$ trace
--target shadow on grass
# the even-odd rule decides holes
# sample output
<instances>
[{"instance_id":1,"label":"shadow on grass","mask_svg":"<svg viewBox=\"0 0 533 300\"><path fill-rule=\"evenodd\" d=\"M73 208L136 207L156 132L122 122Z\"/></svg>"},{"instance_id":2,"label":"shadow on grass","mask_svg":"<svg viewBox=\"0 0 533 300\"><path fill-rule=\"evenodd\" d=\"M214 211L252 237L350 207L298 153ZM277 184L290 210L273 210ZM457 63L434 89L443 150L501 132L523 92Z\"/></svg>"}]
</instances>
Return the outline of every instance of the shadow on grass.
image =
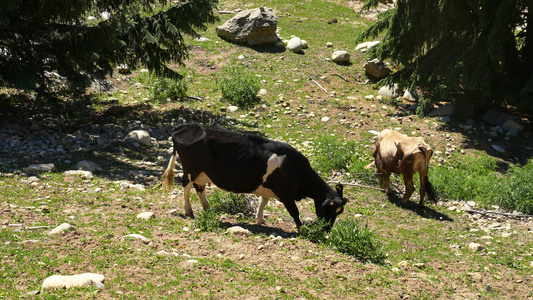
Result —
<instances>
[{"instance_id":1,"label":"shadow on grass","mask_svg":"<svg viewBox=\"0 0 533 300\"><path fill-rule=\"evenodd\" d=\"M431 207L434 203L427 203L427 199L425 199L425 206L421 208L418 204L418 198L417 202L409 201L405 204L401 204L400 202L402 199L397 194L387 195L388 200L395 205L404 209L409 210L424 218L429 219L433 219L439 221L445 221L454 222L454 219L444 214L437 211Z\"/></svg>"},{"instance_id":2,"label":"shadow on grass","mask_svg":"<svg viewBox=\"0 0 533 300\"><path fill-rule=\"evenodd\" d=\"M297 236L297 232L288 232L281 228L268 226L269 225L251 224L240 221L237 223L221 222L220 227L224 229L227 229L234 226L239 226L248 230L254 235L261 234L269 235L275 233L283 237L284 238L288 238L292 237Z\"/></svg>"}]
</instances>

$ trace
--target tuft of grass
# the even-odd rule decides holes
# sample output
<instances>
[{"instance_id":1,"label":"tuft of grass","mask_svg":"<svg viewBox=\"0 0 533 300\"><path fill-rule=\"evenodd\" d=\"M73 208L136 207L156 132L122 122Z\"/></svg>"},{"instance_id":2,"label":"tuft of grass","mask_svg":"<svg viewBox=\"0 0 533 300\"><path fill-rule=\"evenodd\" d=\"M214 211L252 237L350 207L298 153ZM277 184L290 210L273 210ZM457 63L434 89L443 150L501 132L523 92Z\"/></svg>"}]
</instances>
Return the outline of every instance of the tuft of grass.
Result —
<instances>
[{"instance_id":1,"label":"tuft of grass","mask_svg":"<svg viewBox=\"0 0 533 300\"><path fill-rule=\"evenodd\" d=\"M184 82L178 78L156 77L154 80L153 78L150 90L154 101L159 103L172 102L182 101L186 98L187 94L187 88Z\"/></svg>"},{"instance_id":2,"label":"tuft of grass","mask_svg":"<svg viewBox=\"0 0 533 300\"><path fill-rule=\"evenodd\" d=\"M368 227L368 225L361 227L356 219L343 219L338 222L332 230L328 240L328 245L339 252L354 257L354 258L363 262L371 262L377 264L383 264L386 257L382 244L375 237L372 231Z\"/></svg>"},{"instance_id":3,"label":"tuft of grass","mask_svg":"<svg viewBox=\"0 0 533 300\"><path fill-rule=\"evenodd\" d=\"M488 199L493 199L494 203L499 206L509 210L515 210L523 212L527 214L533 214L533 159L530 159L527 164L522 167L518 165L511 165L505 177L497 181L493 186L492 196Z\"/></svg>"},{"instance_id":4,"label":"tuft of grass","mask_svg":"<svg viewBox=\"0 0 533 300\"><path fill-rule=\"evenodd\" d=\"M242 69L234 67L231 67L224 75L221 84L222 97L230 103L240 107L250 107L259 102L257 95L259 91L259 79L255 76L243 73Z\"/></svg>"},{"instance_id":5,"label":"tuft of grass","mask_svg":"<svg viewBox=\"0 0 533 300\"><path fill-rule=\"evenodd\" d=\"M355 142L351 140L345 142L328 135L324 135L317 138L314 142L316 146L315 155L313 159L314 166L318 172L326 174L336 170L347 170L351 164L355 154Z\"/></svg>"},{"instance_id":6,"label":"tuft of grass","mask_svg":"<svg viewBox=\"0 0 533 300\"><path fill-rule=\"evenodd\" d=\"M238 194L225 192L217 190L214 190L212 194L210 194L209 201L210 201L211 209L218 213L225 213L233 215L241 214L246 217L253 216L255 213L255 209L250 200L250 196L243 194Z\"/></svg>"},{"instance_id":7,"label":"tuft of grass","mask_svg":"<svg viewBox=\"0 0 533 300\"><path fill-rule=\"evenodd\" d=\"M194 227L200 229L200 231L207 232L218 231L220 228L220 221L218 213L214 210L213 209L210 209L206 210L202 210L197 213L194 222Z\"/></svg>"},{"instance_id":8,"label":"tuft of grass","mask_svg":"<svg viewBox=\"0 0 533 300\"><path fill-rule=\"evenodd\" d=\"M299 236L312 242L325 245L341 253L351 256L356 259L363 262L369 262L377 264L383 264L386 257L383 246L375 237L371 230L367 226L361 227L355 219L348 219L344 220L339 220L329 234L326 230L327 222L319 220L303 224L298 231Z\"/></svg>"},{"instance_id":9,"label":"tuft of grass","mask_svg":"<svg viewBox=\"0 0 533 300\"><path fill-rule=\"evenodd\" d=\"M311 222L307 222L302 224L302 225L298 230L298 235L302 238L310 241L314 243L321 244L326 242L327 233L326 228L328 224L323 220L318 220L318 219Z\"/></svg>"}]
</instances>

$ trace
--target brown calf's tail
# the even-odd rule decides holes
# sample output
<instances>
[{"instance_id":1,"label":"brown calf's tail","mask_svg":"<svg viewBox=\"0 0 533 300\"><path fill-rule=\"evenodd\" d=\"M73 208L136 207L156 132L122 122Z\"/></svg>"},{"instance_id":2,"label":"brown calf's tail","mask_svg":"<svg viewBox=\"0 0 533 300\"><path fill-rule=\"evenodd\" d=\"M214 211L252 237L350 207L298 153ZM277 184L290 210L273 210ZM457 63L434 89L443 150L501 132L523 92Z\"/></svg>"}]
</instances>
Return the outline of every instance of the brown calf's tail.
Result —
<instances>
[{"instance_id":1,"label":"brown calf's tail","mask_svg":"<svg viewBox=\"0 0 533 300\"><path fill-rule=\"evenodd\" d=\"M425 181L425 183L424 187L428 197L428 199L432 200L435 203L437 203L437 196L432 184L430 182L427 176L426 175Z\"/></svg>"},{"instance_id":2,"label":"brown calf's tail","mask_svg":"<svg viewBox=\"0 0 533 300\"><path fill-rule=\"evenodd\" d=\"M166 170L162 176L163 186L166 190L170 190L174 182L174 171L176 159L176 152L174 152L172 157Z\"/></svg>"}]
</instances>

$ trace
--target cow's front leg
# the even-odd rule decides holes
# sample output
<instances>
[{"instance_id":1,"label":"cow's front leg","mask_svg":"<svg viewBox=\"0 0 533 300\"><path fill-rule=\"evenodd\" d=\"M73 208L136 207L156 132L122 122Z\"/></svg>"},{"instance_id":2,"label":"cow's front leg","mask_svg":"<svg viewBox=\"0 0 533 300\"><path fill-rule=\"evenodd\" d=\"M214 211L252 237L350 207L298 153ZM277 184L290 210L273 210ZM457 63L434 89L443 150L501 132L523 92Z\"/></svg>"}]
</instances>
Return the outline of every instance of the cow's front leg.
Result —
<instances>
[{"instance_id":1,"label":"cow's front leg","mask_svg":"<svg viewBox=\"0 0 533 300\"><path fill-rule=\"evenodd\" d=\"M188 217L194 218L193 211L190 202L190 191L194 183L190 182L184 187L184 204L185 216Z\"/></svg>"},{"instance_id":2,"label":"cow's front leg","mask_svg":"<svg viewBox=\"0 0 533 300\"><path fill-rule=\"evenodd\" d=\"M380 185L381 188L385 189L386 193L386 195L390 195L392 192L392 190L390 188L390 173L385 170L382 170L380 175L379 173L378 176L378 177Z\"/></svg>"},{"instance_id":3,"label":"cow's front leg","mask_svg":"<svg viewBox=\"0 0 533 300\"><path fill-rule=\"evenodd\" d=\"M295 222L297 227L299 228L302 224L299 217L299 211L298 209L295 201L291 199L292 200L284 200L282 201L289 213L293 218Z\"/></svg>"},{"instance_id":4,"label":"cow's front leg","mask_svg":"<svg viewBox=\"0 0 533 300\"><path fill-rule=\"evenodd\" d=\"M263 215L264 209L268 203L269 202L269 198L260 196L261 200L261 201L258 208L256 216L257 223L260 224L264 224L265 222Z\"/></svg>"},{"instance_id":5,"label":"cow's front leg","mask_svg":"<svg viewBox=\"0 0 533 300\"><path fill-rule=\"evenodd\" d=\"M401 204L406 204L414 191L415 190L412 176L405 176L404 174L403 178L404 178L405 189L405 193L402 200L401 199Z\"/></svg>"}]
</instances>

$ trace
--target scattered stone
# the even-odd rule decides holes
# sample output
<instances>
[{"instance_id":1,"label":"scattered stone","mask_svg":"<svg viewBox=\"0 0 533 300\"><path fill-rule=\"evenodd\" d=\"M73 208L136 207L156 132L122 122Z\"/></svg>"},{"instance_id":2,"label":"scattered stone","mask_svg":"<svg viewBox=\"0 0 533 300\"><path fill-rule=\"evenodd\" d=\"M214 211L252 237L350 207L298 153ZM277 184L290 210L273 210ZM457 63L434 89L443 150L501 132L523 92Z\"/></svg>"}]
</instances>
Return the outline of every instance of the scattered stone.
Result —
<instances>
[{"instance_id":1,"label":"scattered stone","mask_svg":"<svg viewBox=\"0 0 533 300\"><path fill-rule=\"evenodd\" d=\"M156 252L155 255L158 256L168 256L172 255L172 254L164 250L163 250Z\"/></svg>"},{"instance_id":2,"label":"scattered stone","mask_svg":"<svg viewBox=\"0 0 533 300\"><path fill-rule=\"evenodd\" d=\"M419 95L417 91L416 90L414 91L405 90L404 94L403 95L403 99L409 102L416 103L419 101Z\"/></svg>"},{"instance_id":3,"label":"scattered stone","mask_svg":"<svg viewBox=\"0 0 533 300\"><path fill-rule=\"evenodd\" d=\"M256 45L265 45L275 43L279 39L276 33L277 27L277 18L273 10L269 8L260 7L255 9L247 10L243 10L220 26L216 28L217 35L220 37L236 43L241 43L253 46Z\"/></svg>"},{"instance_id":4,"label":"scattered stone","mask_svg":"<svg viewBox=\"0 0 533 300\"><path fill-rule=\"evenodd\" d=\"M374 59L366 62L364 65L365 70L367 74L375 78L380 79L384 78L389 75L393 71L389 68L382 62L378 59L376 58Z\"/></svg>"},{"instance_id":5,"label":"scattered stone","mask_svg":"<svg viewBox=\"0 0 533 300\"><path fill-rule=\"evenodd\" d=\"M450 103L452 104L446 104L435 109L428 114L431 116L448 116L453 115L456 105L455 103Z\"/></svg>"},{"instance_id":6,"label":"scattered stone","mask_svg":"<svg viewBox=\"0 0 533 300\"><path fill-rule=\"evenodd\" d=\"M514 120L514 118L511 114L505 113L495 109L489 109L483 116L482 118L483 122L484 122L491 125L502 126L506 121L510 120Z\"/></svg>"},{"instance_id":7,"label":"scattered stone","mask_svg":"<svg viewBox=\"0 0 533 300\"><path fill-rule=\"evenodd\" d=\"M142 235L138 234L129 234L122 237L122 239L130 238L135 239L136 239L140 240L146 244L150 243L151 241L151 240L147 238Z\"/></svg>"},{"instance_id":8,"label":"scattered stone","mask_svg":"<svg viewBox=\"0 0 533 300\"><path fill-rule=\"evenodd\" d=\"M294 37L290 39L287 44L287 48L295 53L300 51L303 49L303 45L302 40L298 37Z\"/></svg>"},{"instance_id":9,"label":"scattered stone","mask_svg":"<svg viewBox=\"0 0 533 300\"><path fill-rule=\"evenodd\" d=\"M339 50L338 51L334 51L331 58L334 62L346 62L350 60L350 55L347 51L343 51Z\"/></svg>"},{"instance_id":10,"label":"scattered stone","mask_svg":"<svg viewBox=\"0 0 533 300\"><path fill-rule=\"evenodd\" d=\"M83 170L93 172L97 170L99 171L103 171L103 170L99 165L94 162L85 160L84 160L77 163L76 168L78 170Z\"/></svg>"},{"instance_id":11,"label":"scattered stone","mask_svg":"<svg viewBox=\"0 0 533 300\"><path fill-rule=\"evenodd\" d=\"M398 268L403 269L407 269L408 267L408 262L406 261L400 261L397 265Z\"/></svg>"},{"instance_id":12,"label":"scattered stone","mask_svg":"<svg viewBox=\"0 0 533 300\"><path fill-rule=\"evenodd\" d=\"M55 164L51 163L46 163L48 164L39 164L31 165L26 168L26 172L29 174L36 174L40 172L50 172L55 169Z\"/></svg>"},{"instance_id":13,"label":"scattered stone","mask_svg":"<svg viewBox=\"0 0 533 300\"><path fill-rule=\"evenodd\" d=\"M329 117L325 116L326 117L322 117L321 120L323 122L327 122L331 119Z\"/></svg>"},{"instance_id":14,"label":"scattered stone","mask_svg":"<svg viewBox=\"0 0 533 300\"><path fill-rule=\"evenodd\" d=\"M67 172L66 170L63 174L68 177L79 176L83 178L84 179L91 179L94 177L93 173L89 171L79 170L68 170Z\"/></svg>"},{"instance_id":15,"label":"scattered stone","mask_svg":"<svg viewBox=\"0 0 533 300\"><path fill-rule=\"evenodd\" d=\"M133 130L135 131L131 131L126 137L126 139L130 139L144 145L151 145L151 137L149 133L145 130Z\"/></svg>"},{"instance_id":16,"label":"scattered stone","mask_svg":"<svg viewBox=\"0 0 533 300\"><path fill-rule=\"evenodd\" d=\"M227 229L226 233L229 233L233 235L238 236L246 237L251 236L251 232L250 231L239 226L234 226Z\"/></svg>"},{"instance_id":17,"label":"scattered stone","mask_svg":"<svg viewBox=\"0 0 533 300\"><path fill-rule=\"evenodd\" d=\"M148 220L154 216L154 213L152 212L141 212L143 213L139 213L136 217L136 218L146 220Z\"/></svg>"},{"instance_id":18,"label":"scattered stone","mask_svg":"<svg viewBox=\"0 0 533 300\"><path fill-rule=\"evenodd\" d=\"M379 95L384 96L382 97L392 98L390 99L397 98L399 95L399 89L397 85L395 83L395 85L391 87L389 86L382 86L379 90Z\"/></svg>"},{"instance_id":19,"label":"scattered stone","mask_svg":"<svg viewBox=\"0 0 533 300\"><path fill-rule=\"evenodd\" d=\"M333 43L331 42L327 42L326 45L327 48L329 48L333 47Z\"/></svg>"},{"instance_id":20,"label":"scattered stone","mask_svg":"<svg viewBox=\"0 0 533 300\"><path fill-rule=\"evenodd\" d=\"M504 149L501 147L496 145L492 145L492 148L499 152L504 153L506 152L505 149Z\"/></svg>"},{"instance_id":21,"label":"scattered stone","mask_svg":"<svg viewBox=\"0 0 533 300\"><path fill-rule=\"evenodd\" d=\"M364 53L370 48L380 43L380 41L370 41L372 42L367 42L359 44L355 47L355 50L358 51L358 50Z\"/></svg>"},{"instance_id":22,"label":"scattered stone","mask_svg":"<svg viewBox=\"0 0 533 300\"><path fill-rule=\"evenodd\" d=\"M236 106L230 106L226 109L231 112L235 112L239 110L240 109Z\"/></svg>"},{"instance_id":23,"label":"scattered stone","mask_svg":"<svg viewBox=\"0 0 533 300\"><path fill-rule=\"evenodd\" d=\"M91 273L83 273L85 274L73 275L54 275L49 277L44 280L42 285L42 289L57 288L66 288L66 289L74 287L85 287L94 286L98 288L104 288L103 282L105 279L104 275Z\"/></svg>"},{"instance_id":24,"label":"scattered stone","mask_svg":"<svg viewBox=\"0 0 533 300\"><path fill-rule=\"evenodd\" d=\"M424 267L426 266L425 263L415 263L414 266L420 269L426 268Z\"/></svg>"},{"instance_id":25,"label":"scattered stone","mask_svg":"<svg viewBox=\"0 0 533 300\"><path fill-rule=\"evenodd\" d=\"M55 228L51 230L48 234L50 235L59 234L70 230L74 230L74 226L71 225L67 223L62 223L62 224Z\"/></svg>"},{"instance_id":26,"label":"scattered stone","mask_svg":"<svg viewBox=\"0 0 533 300\"><path fill-rule=\"evenodd\" d=\"M121 189L136 189L140 191L144 191L145 189L144 185L140 184L134 184L127 182L120 182L120 185Z\"/></svg>"},{"instance_id":27,"label":"scattered stone","mask_svg":"<svg viewBox=\"0 0 533 300\"><path fill-rule=\"evenodd\" d=\"M523 130L525 127L525 126L513 120L506 120L502 125L502 129L506 131L507 133L516 134Z\"/></svg>"},{"instance_id":28,"label":"scattered stone","mask_svg":"<svg viewBox=\"0 0 533 300\"><path fill-rule=\"evenodd\" d=\"M483 251L485 249L481 244L475 243L470 243L468 246L469 249L473 251L478 252Z\"/></svg>"}]
</instances>

